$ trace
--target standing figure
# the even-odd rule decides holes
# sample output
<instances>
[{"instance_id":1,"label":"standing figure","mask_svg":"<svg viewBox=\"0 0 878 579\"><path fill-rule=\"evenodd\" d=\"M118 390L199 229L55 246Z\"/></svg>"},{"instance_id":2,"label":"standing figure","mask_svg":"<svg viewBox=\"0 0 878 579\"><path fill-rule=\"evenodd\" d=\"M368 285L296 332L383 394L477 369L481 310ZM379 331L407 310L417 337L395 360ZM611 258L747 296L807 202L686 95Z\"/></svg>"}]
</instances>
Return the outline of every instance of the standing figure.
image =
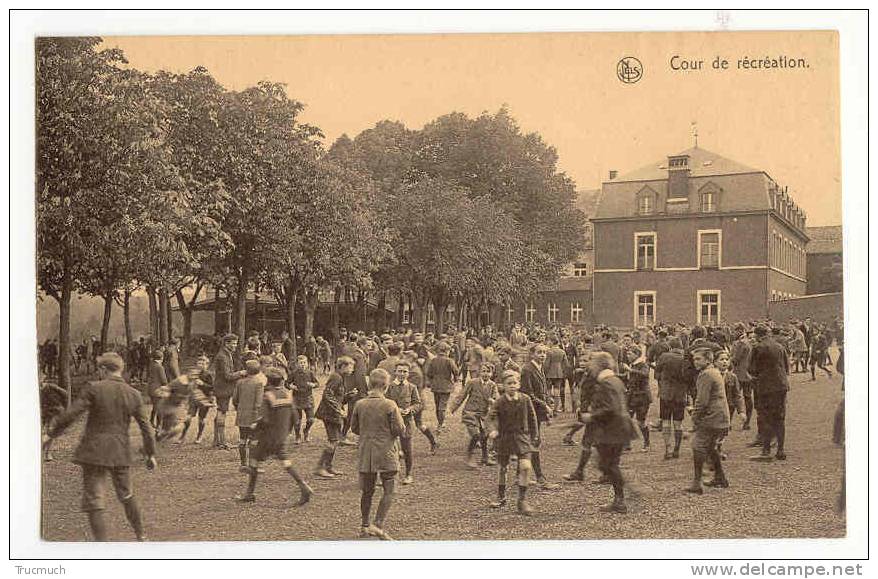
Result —
<instances>
[{"instance_id":1,"label":"standing figure","mask_svg":"<svg viewBox=\"0 0 878 579\"><path fill-rule=\"evenodd\" d=\"M788 359L784 348L770 337L766 326L760 324L755 330L758 342L752 349L749 372L753 377L756 399L762 451L759 455L750 458L754 460L771 461L771 443L775 437L777 441L776 460L785 460L785 416L787 392L789 388L788 374L789 372Z\"/></svg>"},{"instance_id":2,"label":"standing figure","mask_svg":"<svg viewBox=\"0 0 878 579\"><path fill-rule=\"evenodd\" d=\"M501 508L507 504L507 472L511 456L517 456L518 512L523 516L533 516L533 509L527 502L527 493L531 470L531 459L534 439L539 438L539 427L535 408L529 396L520 391L520 378L518 372L508 369L503 375L503 393L492 406L489 413L491 428L489 438L496 441L496 445L499 467L497 500L489 504L493 508Z\"/></svg>"},{"instance_id":3,"label":"standing figure","mask_svg":"<svg viewBox=\"0 0 878 579\"><path fill-rule=\"evenodd\" d=\"M395 367L395 378L386 391L385 396L396 403L405 424L405 430L398 436L405 463L405 475L401 483L407 485L413 483L413 459L412 436L415 429L414 416L422 407L417 387L408 380L411 368L409 362L402 360L397 360Z\"/></svg>"},{"instance_id":4,"label":"standing figure","mask_svg":"<svg viewBox=\"0 0 878 579\"><path fill-rule=\"evenodd\" d=\"M596 380L590 411L582 416L582 420L590 430L591 438L599 454L599 468L612 485L615 497L611 504L601 508L602 512L627 514L627 506L624 493L625 483L620 467L621 456L625 446L636 437L626 406L624 384L615 373L616 363L611 354L604 352L594 353L589 363L591 374L595 376Z\"/></svg>"},{"instance_id":5,"label":"standing figure","mask_svg":"<svg viewBox=\"0 0 878 579\"><path fill-rule=\"evenodd\" d=\"M158 411L162 393L161 389L166 385L168 381L164 366L162 365L163 353L162 349L156 349L151 356L152 360L150 364L148 382L147 387L151 402L151 406L150 421L154 427L158 427Z\"/></svg>"},{"instance_id":6,"label":"standing figure","mask_svg":"<svg viewBox=\"0 0 878 579\"><path fill-rule=\"evenodd\" d=\"M728 488L729 484L724 471L718 448L719 442L726 436L730 424L728 402L726 398L725 385L722 374L714 365L714 351L709 348L700 348L692 351L693 365L699 372L696 382L696 394L692 419L695 429L695 433L692 445L694 473L692 482L685 492L701 495L704 491L702 480L704 464L709 459L714 467L714 479L705 485L718 488Z\"/></svg>"},{"instance_id":7,"label":"standing figure","mask_svg":"<svg viewBox=\"0 0 878 579\"><path fill-rule=\"evenodd\" d=\"M445 415L448 400L453 389L453 384L457 381L460 371L456 362L449 357L450 348L446 342L440 342L437 347L437 356L426 363L424 374L427 384L430 388L434 400L437 423L437 434L441 433L444 427Z\"/></svg>"},{"instance_id":8,"label":"standing figure","mask_svg":"<svg viewBox=\"0 0 878 579\"><path fill-rule=\"evenodd\" d=\"M322 453L314 474L325 479L331 479L344 474L333 468L332 464L341 436L342 427L346 417L344 408L345 400L346 382L354 372L355 361L351 358L346 356L340 356L336 361L336 371L330 375L326 383L321 401L315 413L315 417L323 421L327 437L326 446Z\"/></svg>"},{"instance_id":9,"label":"standing figure","mask_svg":"<svg viewBox=\"0 0 878 579\"><path fill-rule=\"evenodd\" d=\"M456 403L452 406L451 413L453 414L463 405L462 421L466 428L470 438L467 449L467 467L472 468L478 468L474 458L474 453L477 446L481 446L482 464L489 465L488 444L486 423L492 405L499 395L497 385L491 380L494 370L494 366L486 362L480 367L477 378L468 381Z\"/></svg>"},{"instance_id":10,"label":"standing figure","mask_svg":"<svg viewBox=\"0 0 878 579\"><path fill-rule=\"evenodd\" d=\"M126 383L122 377L125 362L117 353L107 353L96 358L100 379L86 384L70 408L57 418L54 425L43 438L44 447L59 436L83 413L88 413L81 441L74 454L74 462L82 467L84 488L81 509L87 513L94 541L107 541L107 531L105 518L107 478L111 479L118 498L123 505L125 513L138 541L146 539L139 505L134 496L129 470L134 461L128 431L133 419L140 429L147 469L156 467L154 430L148 418L140 393Z\"/></svg>"},{"instance_id":11,"label":"standing figure","mask_svg":"<svg viewBox=\"0 0 878 579\"><path fill-rule=\"evenodd\" d=\"M236 410L236 424L239 430L239 446L240 470L248 473L251 442L255 439L255 430L259 417L266 379L262 371L262 366L255 354L248 352L245 356L245 374L237 380L234 391L232 401Z\"/></svg>"},{"instance_id":12,"label":"standing figure","mask_svg":"<svg viewBox=\"0 0 878 579\"><path fill-rule=\"evenodd\" d=\"M396 478L399 468L399 452L398 437L404 433L406 427L399 409L393 401L384 396L390 377L384 369L374 369L369 376L368 395L357 403L353 411L350 429L359 436L358 445L358 465L361 494L360 506L361 512L361 537L374 536L384 540L391 540L390 535L385 531L384 526L394 499ZM375 516L374 523L370 523L372 501L378 476L382 481L383 494Z\"/></svg>"},{"instance_id":13,"label":"standing figure","mask_svg":"<svg viewBox=\"0 0 878 579\"><path fill-rule=\"evenodd\" d=\"M217 410L214 422L214 448L226 450L230 448L226 442L225 429L225 420L237 380L246 375L245 371L241 370L236 353L239 341L237 335L229 333L223 337L222 344L213 360L214 382L214 389L217 405Z\"/></svg>"},{"instance_id":14,"label":"standing figure","mask_svg":"<svg viewBox=\"0 0 878 579\"><path fill-rule=\"evenodd\" d=\"M297 366L290 377L290 382L293 398L293 424L295 435L295 443L309 442L310 431L314 422L314 399L313 392L317 387L318 382L314 372L310 369L308 358L301 354L297 359ZM302 428L302 418L304 414L305 419L304 430Z\"/></svg>"}]
</instances>

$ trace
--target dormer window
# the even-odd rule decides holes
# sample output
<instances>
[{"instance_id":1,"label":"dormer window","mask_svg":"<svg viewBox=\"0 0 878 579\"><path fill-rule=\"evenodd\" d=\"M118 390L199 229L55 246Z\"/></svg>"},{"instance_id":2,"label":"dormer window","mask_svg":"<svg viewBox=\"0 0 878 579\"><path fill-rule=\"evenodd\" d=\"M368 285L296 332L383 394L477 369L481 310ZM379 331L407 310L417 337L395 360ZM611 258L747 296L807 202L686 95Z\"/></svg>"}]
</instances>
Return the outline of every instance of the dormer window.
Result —
<instances>
[{"instance_id":1,"label":"dormer window","mask_svg":"<svg viewBox=\"0 0 878 579\"><path fill-rule=\"evenodd\" d=\"M638 215L649 215L655 213L656 209L656 203L657 195L655 191L648 187L644 187L637 195L636 202L636 210Z\"/></svg>"},{"instance_id":2,"label":"dormer window","mask_svg":"<svg viewBox=\"0 0 878 579\"><path fill-rule=\"evenodd\" d=\"M716 211L716 205L715 192L709 191L702 193L701 198L701 212L708 213Z\"/></svg>"}]
</instances>

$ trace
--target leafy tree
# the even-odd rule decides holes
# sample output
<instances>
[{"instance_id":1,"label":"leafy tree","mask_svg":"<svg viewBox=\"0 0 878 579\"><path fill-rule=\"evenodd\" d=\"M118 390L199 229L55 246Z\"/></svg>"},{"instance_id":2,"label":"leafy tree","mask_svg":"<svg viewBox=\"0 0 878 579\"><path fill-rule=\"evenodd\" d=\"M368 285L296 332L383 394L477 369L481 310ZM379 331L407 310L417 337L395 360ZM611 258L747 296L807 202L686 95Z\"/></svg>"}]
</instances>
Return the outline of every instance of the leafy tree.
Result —
<instances>
[{"instance_id":1,"label":"leafy tree","mask_svg":"<svg viewBox=\"0 0 878 579\"><path fill-rule=\"evenodd\" d=\"M156 101L144 93L143 74L124 67L125 61L120 50L98 50L99 37L84 38L41 38L36 43L37 75L37 208L38 280L41 289L58 301L60 312L59 337L59 384L70 393L70 303L73 292L94 281L94 273L118 269L96 251L96 244L114 239L111 225L124 216L136 185L150 180L149 191L174 187L173 176L163 156L163 119ZM115 238L122 244L129 240Z\"/></svg>"}]
</instances>

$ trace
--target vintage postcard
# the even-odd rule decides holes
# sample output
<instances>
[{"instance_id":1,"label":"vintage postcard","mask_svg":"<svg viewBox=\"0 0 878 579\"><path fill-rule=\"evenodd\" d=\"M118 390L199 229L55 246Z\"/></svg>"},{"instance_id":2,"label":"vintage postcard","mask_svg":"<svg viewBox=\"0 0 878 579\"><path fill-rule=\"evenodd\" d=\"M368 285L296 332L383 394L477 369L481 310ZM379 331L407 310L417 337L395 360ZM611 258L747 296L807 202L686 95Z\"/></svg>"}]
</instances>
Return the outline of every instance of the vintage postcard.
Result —
<instances>
[{"instance_id":1,"label":"vintage postcard","mask_svg":"<svg viewBox=\"0 0 878 579\"><path fill-rule=\"evenodd\" d=\"M846 538L844 377L845 341L841 148L840 37L836 30L703 31L333 35L35 36L36 317L42 433L39 530L42 541L353 541L820 539Z\"/></svg>"}]
</instances>

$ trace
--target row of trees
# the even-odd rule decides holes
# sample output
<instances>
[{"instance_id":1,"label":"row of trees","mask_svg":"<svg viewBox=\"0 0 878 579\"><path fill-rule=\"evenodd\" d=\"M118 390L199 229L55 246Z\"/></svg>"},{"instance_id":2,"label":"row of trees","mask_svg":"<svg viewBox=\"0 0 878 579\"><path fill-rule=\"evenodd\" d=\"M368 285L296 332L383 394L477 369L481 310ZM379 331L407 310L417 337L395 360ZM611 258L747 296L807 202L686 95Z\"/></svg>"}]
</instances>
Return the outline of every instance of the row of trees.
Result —
<instances>
[{"instance_id":1,"label":"row of trees","mask_svg":"<svg viewBox=\"0 0 878 579\"><path fill-rule=\"evenodd\" d=\"M106 305L101 340L105 343L113 302L121 303L127 321L129 299L134 292L145 291L150 301L150 327L160 341L169 337L173 299L184 317L184 335L189 336L194 301L209 288L223 293L233 306L233 329L245 329L247 290L269 290L288 313L288 327L295 328L296 303L304 305L306 336L311 334L320 290L352 293L362 298L367 292L390 293L412 301L419 325L424 326L428 304L434 305L440 329L448 306L491 308L525 297L558 275L559 268L574 258L583 244L583 217L576 208L574 183L557 169L557 154L535 134L523 134L505 109L473 118L453 112L416 131L386 120L352 138L343 135L326 151L320 130L299 120L303 105L289 96L282 84L264 82L241 91L226 90L202 67L185 74L147 74L131 68L119 50L102 49L100 38L50 38L37 42L37 162L38 280L41 291L60 303L60 383L69 388L70 304L75 291L101 297Z\"/></svg>"}]
</instances>

